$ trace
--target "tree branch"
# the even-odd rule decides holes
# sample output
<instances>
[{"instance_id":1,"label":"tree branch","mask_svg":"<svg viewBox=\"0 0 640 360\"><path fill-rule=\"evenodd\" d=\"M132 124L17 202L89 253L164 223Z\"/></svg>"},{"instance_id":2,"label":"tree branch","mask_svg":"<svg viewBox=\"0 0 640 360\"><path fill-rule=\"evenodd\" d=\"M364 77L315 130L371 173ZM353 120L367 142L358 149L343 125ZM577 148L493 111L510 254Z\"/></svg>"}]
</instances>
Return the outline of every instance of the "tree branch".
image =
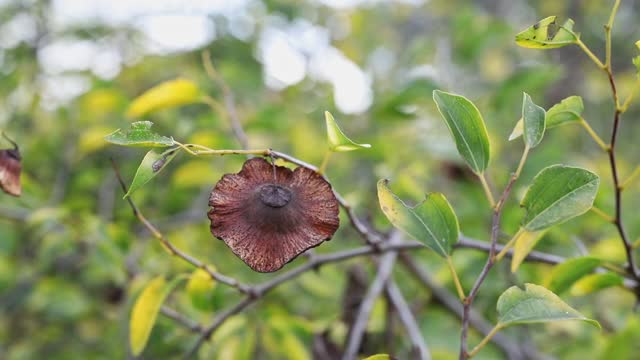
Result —
<instances>
[{"instance_id":1,"label":"tree branch","mask_svg":"<svg viewBox=\"0 0 640 360\"><path fill-rule=\"evenodd\" d=\"M403 325L412 343L414 351L419 355L419 359L423 360L427 360L431 359L430 352L415 318L411 311L411 310L395 281L391 280L387 282L386 291L391 303L396 310Z\"/></svg>"}]
</instances>

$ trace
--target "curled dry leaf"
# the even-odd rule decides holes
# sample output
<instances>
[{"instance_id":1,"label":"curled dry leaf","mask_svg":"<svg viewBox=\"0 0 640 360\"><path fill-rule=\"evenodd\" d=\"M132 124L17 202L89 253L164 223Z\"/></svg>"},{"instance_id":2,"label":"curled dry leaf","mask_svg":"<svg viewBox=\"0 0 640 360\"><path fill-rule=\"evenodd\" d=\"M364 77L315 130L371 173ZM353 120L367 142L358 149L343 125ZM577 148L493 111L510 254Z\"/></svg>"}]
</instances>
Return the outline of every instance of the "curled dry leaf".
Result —
<instances>
[{"instance_id":1,"label":"curled dry leaf","mask_svg":"<svg viewBox=\"0 0 640 360\"><path fill-rule=\"evenodd\" d=\"M273 165L261 158L254 158L245 162L241 171L236 174L226 174L215 186L210 197L209 204L212 208L208 214L211 224L210 228L213 235L224 241L238 257L254 270L260 272L275 272L303 252L331 238L339 226L339 205L330 185L323 177L316 172L300 166L293 171L285 167Z\"/></svg>"}]
</instances>

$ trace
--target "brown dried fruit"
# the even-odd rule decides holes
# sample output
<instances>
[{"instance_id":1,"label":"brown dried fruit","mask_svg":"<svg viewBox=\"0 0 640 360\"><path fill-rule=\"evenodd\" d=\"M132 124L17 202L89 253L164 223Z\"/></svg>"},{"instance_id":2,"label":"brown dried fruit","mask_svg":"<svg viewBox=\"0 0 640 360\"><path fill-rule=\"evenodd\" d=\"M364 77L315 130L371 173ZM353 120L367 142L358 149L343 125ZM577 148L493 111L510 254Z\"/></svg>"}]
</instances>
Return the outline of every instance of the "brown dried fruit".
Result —
<instances>
[{"instance_id":1,"label":"brown dried fruit","mask_svg":"<svg viewBox=\"0 0 640 360\"><path fill-rule=\"evenodd\" d=\"M0 188L10 195L17 196L21 196L21 185L20 181L21 167L21 157L19 149L16 143L9 139L6 135L1 134L14 145L14 149L4 149L0 150Z\"/></svg>"},{"instance_id":2,"label":"brown dried fruit","mask_svg":"<svg viewBox=\"0 0 640 360\"><path fill-rule=\"evenodd\" d=\"M300 166L293 171L285 167L274 166L262 158L254 158L245 162L239 174L225 174L212 190L209 203L212 208L208 214L211 221L211 233L226 243L236 255L255 271L262 272L274 272L306 250L319 245L324 241L330 239L339 226L339 205L330 185L319 173Z\"/></svg>"}]
</instances>

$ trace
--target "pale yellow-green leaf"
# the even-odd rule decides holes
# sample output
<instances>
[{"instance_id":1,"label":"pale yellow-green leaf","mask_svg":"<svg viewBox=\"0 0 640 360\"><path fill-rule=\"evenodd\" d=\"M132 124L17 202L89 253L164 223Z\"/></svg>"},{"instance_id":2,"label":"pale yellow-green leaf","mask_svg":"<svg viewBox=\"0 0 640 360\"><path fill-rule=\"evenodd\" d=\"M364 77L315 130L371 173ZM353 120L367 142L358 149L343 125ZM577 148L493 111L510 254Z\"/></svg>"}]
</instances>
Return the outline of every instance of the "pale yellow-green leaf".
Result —
<instances>
[{"instance_id":1,"label":"pale yellow-green leaf","mask_svg":"<svg viewBox=\"0 0 640 360\"><path fill-rule=\"evenodd\" d=\"M325 110L325 118L327 130L327 134L329 142L329 147L331 151L338 152L343 152L356 150L364 148L369 148L372 146L369 144L359 144L354 142L349 138L345 135L336 122L332 114Z\"/></svg>"},{"instance_id":2,"label":"pale yellow-green leaf","mask_svg":"<svg viewBox=\"0 0 640 360\"><path fill-rule=\"evenodd\" d=\"M108 143L104 139L104 134L113 132L113 128L109 128L104 126L99 125L90 127L82 131L82 134L78 141L78 146L77 150L78 154L84 156L99 150L106 146Z\"/></svg>"},{"instance_id":3,"label":"pale yellow-green leaf","mask_svg":"<svg viewBox=\"0 0 640 360\"><path fill-rule=\"evenodd\" d=\"M131 351L134 356L138 356L144 350L154 325L163 302L171 292L184 278L184 276L179 276L167 283L163 276L158 276L151 280L142 291L136 300L132 308L129 326L129 336Z\"/></svg>"},{"instance_id":4,"label":"pale yellow-green leaf","mask_svg":"<svg viewBox=\"0 0 640 360\"><path fill-rule=\"evenodd\" d=\"M133 356L137 356L142 352L145 347L161 306L164 301L167 294L166 289L166 282L164 276L158 276L149 283L138 297L132 309L130 320L130 345Z\"/></svg>"},{"instance_id":5,"label":"pale yellow-green leaf","mask_svg":"<svg viewBox=\"0 0 640 360\"><path fill-rule=\"evenodd\" d=\"M582 278L571 287L570 293L574 296L582 296L610 287L623 285L624 281L623 277L615 273L608 272L602 273L590 274Z\"/></svg>"},{"instance_id":6,"label":"pale yellow-green leaf","mask_svg":"<svg viewBox=\"0 0 640 360\"><path fill-rule=\"evenodd\" d=\"M517 239L514 246L513 255L511 265L511 271L513 272L517 271L517 270L520 265L542 237L547 230L531 232L524 230L522 230Z\"/></svg>"},{"instance_id":7,"label":"pale yellow-green leaf","mask_svg":"<svg viewBox=\"0 0 640 360\"><path fill-rule=\"evenodd\" d=\"M210 160L191 160L184 163L175 170L172 177L172 183L178 187L197 187L213 183L220 178L220 174L215 171Z\"/></svg>"},{"instance_id":8,"label":"pale yellow-green leaf","mask_svg":"<svg viewBox=\"0 0 640 360\"><path fill-rule=\"evenodd\" d=\"M283 352L288 360L308 360L312 359L311 355L308 351L304 343L296 336L290 332L283 335L282 342L282 346Z\"/></svg>"},{"instance_id":9,"label":"pale yellow-green leaf","mask_svg":"<svg viewBox=\"0 0 640 360\"><path fill-rule=\"evenodd\" d=\"M170 108L192 103L197 102L201 97L201 93L196 84L189 80L182 78L167 81L153 87L142 94L132 101L126 113L128 117L136 118L158 110Z\"/></svg>"},{"instance_id":10,"label":"pale yellow-green leaf","mask_svg":"<svg viewBox=\"0 0 640 360\"><path fill-rule=\"evenodd\" d=\"M193 305L197 308L203 310L209 310L211 307L211 297L216 285L216 283L205 270L198 268L191 275L186 287L187 293L190 298Z\"/></svg>"},{"instance_id":11,"label":"pale yellow-green leaf","mask_svg":"<svg viewBox=\"0 0 640 360\"><path fill-rule=\"evenodd\" d=\"M391 359L390 355L386 354L377 354L368 357L362 360L391 360Z\"/></svg>"}]
</instances>

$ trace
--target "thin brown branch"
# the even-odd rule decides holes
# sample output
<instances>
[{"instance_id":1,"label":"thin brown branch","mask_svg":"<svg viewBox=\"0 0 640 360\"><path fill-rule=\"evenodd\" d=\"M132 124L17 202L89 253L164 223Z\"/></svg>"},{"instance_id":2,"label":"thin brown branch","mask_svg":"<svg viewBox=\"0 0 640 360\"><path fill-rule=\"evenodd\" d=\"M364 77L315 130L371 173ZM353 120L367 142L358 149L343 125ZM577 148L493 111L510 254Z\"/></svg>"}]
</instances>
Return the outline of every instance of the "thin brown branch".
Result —
<instances>
[{"instance_id":1,"label":"thin brown branch","mask_svg":"<svg viewBox=\"0 0 640 360\"><path fill-rule=\"evenodd\" d=\"M503 208L513 186L519 175L519 170L512 174L512 175L495 207L493 211L491 234L491 245L489 251L489 255L485 264L472 288L463 303L463 312L459 359L464 360L468 358L467 345L467 340L470 317L470 310L476 295L489 272L495 263L497 243L500 232L500 222Z\"/></svg>"},{"instance_id":2,"label":"thin brown branch","mask_svg":"<svg viewBox=\"0 0 640 360\"><path fill-rule=\"evenodd\" d=\"M248 149L248 138L242 126L238 116L233 93L220 74L213 65L209 51L206 50L202 52L202 59L205 70L207 74L217 85L222 90L223 94L224 102L230 125L233 133L243 149Z\"/></svg>"},{"instance_id":3,"label":"thin brown branch","mask_svg":"<svg viewBox=\"0 0 640 360\"><path fill-rule=\"evenodd\" d=\"M239 282L235 279L219 273L215 271L209 266L197 259L185 253L178 249L152 224L148 221L135 204L130 195L126 199L136 217L164 247L171 254L178 257L197 268L200 268L207 272L210 277L214 280L229 286L235 288L244 293L248 293L251 289L247 286ZM111 159L113 169L124 193L127 194L127 187L121 175L118 167L114 159Z\"/></svg>"},{"instance_id":4,"label":"thin brown branch","mask_svg":"<svg viewBox=\"0 0 640 360\"><path fill-rule=\"evenodd\" d=\"M186 316L167 306L161 306L161 313L168 318L173 320L189 330L198 333L202 331L202 327L195 321L186 317Z\"/></svg>"},{"instance_id":5,"label":"thin brown branch","mask_svg":"<svg viewBox=\"0 0 640 360\"><path fill-rule=\"evenodd\" d=\"M411 341L413 347L413 351L418 355L420 360L426 360L431 359L430 351L423 337L418 324L406 300L401 291L393 280L388 280L386 287L386 291L391 303L396 310L401 321Z\"/></svg>"},{"instance_id":6,"label":"thin brown branch","mask_svg":"<svg viewBox=\"0 0 640 360\"><path fill-rule=\"evenodd\" d=\"M365 296L361 303L356 317L348 337L342 360L355 360L358 354L366 328L367 323L373 309L376 300L384 290L385 284L390 277L394 266L397 254L396 252L390 252L383 255L377 267L378 271L376 277L369 287Z\"/></svg>"},{"instance_id":7,"label":"thin brown branch","mask_svg":"<svg viewBox=\"0 0 640 360\"><path fill-rule=\"evenodd\" d=\"M415 262L408 254L400 252L399 258L402 265L421 283L429 290L434 298L448 310L461 319L463 316L463 307L458 298L443 287L425 271L419 266ZM522 360L523 358L519 345L501 334L498 334L490 340L505 353L509 359L516 360ZM469 321L470 325L484 335L487 335L493 327L491 323L482 317L482 315L473 309L469 310Z\"/></svg>"}]
</instances>

